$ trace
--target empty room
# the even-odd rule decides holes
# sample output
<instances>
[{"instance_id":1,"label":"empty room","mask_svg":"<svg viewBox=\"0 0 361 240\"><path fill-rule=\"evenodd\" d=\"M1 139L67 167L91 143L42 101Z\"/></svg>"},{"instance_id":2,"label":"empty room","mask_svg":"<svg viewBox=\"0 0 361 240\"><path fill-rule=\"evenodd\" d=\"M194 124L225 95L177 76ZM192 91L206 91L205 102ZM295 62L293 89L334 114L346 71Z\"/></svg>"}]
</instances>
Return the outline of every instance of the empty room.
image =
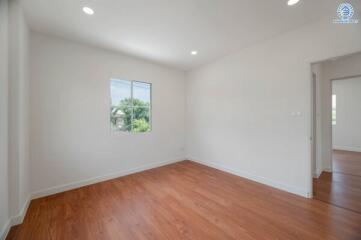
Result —
<instances>
[{"instance_id":1,"label":"empty room","mask_svg":"<svg viewBox=\"0 0 361 240\"><path fill-rule=\"evenodd\" d=\"M174 240L178 239L203 240L359 240L361 236L361 0L54 0L0 0L0 240Z\"/></svg>"}]
</instances>

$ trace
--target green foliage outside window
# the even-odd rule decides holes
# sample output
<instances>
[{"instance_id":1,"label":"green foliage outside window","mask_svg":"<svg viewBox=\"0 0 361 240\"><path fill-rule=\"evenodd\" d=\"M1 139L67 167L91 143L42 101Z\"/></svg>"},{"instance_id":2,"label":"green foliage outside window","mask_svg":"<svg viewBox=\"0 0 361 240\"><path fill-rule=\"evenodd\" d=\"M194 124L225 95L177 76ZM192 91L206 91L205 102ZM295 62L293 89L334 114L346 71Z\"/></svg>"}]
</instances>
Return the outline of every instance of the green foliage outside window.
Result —
<instances>
[{"instance_id":1,"label":"green foliage outside window","mask_svg":"<svg viewBox=\"0 0 361 240\"><path fill-rule=\"evenodd\" d=\"M111 117L110 115L111 120L112 128L115 129L132 132L145 132L150 131L150 122L149 124L150 116L150 104L138 99L133 99L127 98L122 100L121 100L118 106L112 106L111 109Z\"/></svg>"}]
</instances>

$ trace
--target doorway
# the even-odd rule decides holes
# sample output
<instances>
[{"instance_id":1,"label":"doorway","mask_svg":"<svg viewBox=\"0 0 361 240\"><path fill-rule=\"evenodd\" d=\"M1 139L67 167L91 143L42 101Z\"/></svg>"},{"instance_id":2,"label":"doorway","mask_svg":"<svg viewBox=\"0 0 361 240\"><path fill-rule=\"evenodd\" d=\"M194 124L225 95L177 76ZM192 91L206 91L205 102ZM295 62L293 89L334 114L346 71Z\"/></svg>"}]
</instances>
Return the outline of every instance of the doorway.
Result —
<instances>
[{"instance_id":1,"label":"doorway","mask_svg":"<svg viewBox=\"0 0 361 240\"><path fill-rule=\"evenodd\" d=\"M360 53L312 64L313 107L312 128L313 142L312 146L313 170L313 194L314 198L337 206L361 213L361 67L361 53Z\"/></svg>"}]
</instances>

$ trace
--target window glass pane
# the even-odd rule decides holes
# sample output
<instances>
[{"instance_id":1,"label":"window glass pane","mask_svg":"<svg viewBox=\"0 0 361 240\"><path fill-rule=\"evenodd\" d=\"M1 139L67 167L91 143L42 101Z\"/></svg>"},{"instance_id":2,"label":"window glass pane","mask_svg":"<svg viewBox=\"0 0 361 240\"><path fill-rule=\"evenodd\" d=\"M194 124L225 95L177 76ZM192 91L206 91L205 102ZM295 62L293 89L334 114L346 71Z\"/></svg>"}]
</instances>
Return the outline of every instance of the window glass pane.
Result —
<instances>
[{"instance_id":1,"label":"window glass pane","mask_svg":"<svg viewBox=\"0 0 361 240\"><path fill-rule=\"evenodd\" d=\"M111 99L110 114L111 128L115 130L133 132L147 132L151 130L151 125L150 127L151 119L150 121L151 113L151 84L142 82L122 80L115 79L111 79Z\"/></svg>"},{"instance_id":2,"label":"window glass pane","mask_svg":"<svg viewBox=\"0 0 361 240\"><path fill-rule=\"evenodd\" d=\"M111 125L112 129L116 130L125 131L131 131L131 117L132 109L130 104L131 102L131 81L112 79L111 82L111 102L110 117Z\"/></svg>"},{"instance_id":3,"label":"window glass pane","mask_svg":"<svg viewBox=\"0 0 361 240\"><path fill-rule=\"evenodd\" d=\"M124 103L130 103L131 95L131 81L124 80L112 79L111 82L111 102L112 106L118 106L121 102Z\"/></svg>"},{"instance_id":4,"label":"window glass pane","mask_svg":"<svg viewBox=\"0 0 361 240\"><path fill-rule=\"evenodd\" d=\"M150 93L151 85L148 83L146 83L134 81L133 84L133 98L136 102L138 100L145 103L149 106L151 99L150 100L151 96Z\"/></svg>"},{"instance_id":5,"label":"window glass pane","mask_svg":"<svg viewBox=\"0 0 361 240\"><path fill-rule=\"evenodd\" d=\"M147 132L151 130L150 121L150 107L134 107L133 110L133 120L132 131L135 132Z\"/></svg>"},{"instance_id":6,"label":"window glass pane","mask_svg":"<svg viewBox=\"0 0 361 240\"><path fill-rule=\"evenodd\" d=\"M117 107L112 106L111 113L111 125L113 130L126 131L131 131L131 121L132 107L124 105Z\"/></svg>"}]
</instances>

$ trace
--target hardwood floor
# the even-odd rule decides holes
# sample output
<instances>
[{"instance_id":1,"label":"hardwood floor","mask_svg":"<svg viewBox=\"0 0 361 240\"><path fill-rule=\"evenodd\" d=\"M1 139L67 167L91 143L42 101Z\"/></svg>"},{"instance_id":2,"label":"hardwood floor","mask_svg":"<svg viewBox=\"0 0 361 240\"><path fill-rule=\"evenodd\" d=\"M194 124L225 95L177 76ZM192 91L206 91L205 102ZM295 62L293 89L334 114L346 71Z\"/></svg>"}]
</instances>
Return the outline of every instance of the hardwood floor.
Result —
<instances>
[{"instance_id":1,"label":"hardwood floor","mask_svg":"<svg viewBox=\"0 0 361 240\"><path fill-rule=\"evenodd\" d=\"M318 179L314 179L314 198L344 208L361 213L361 153L342 151L333 151L333 173L323 172Z\"/></svg>"},{"instance_id":2,"label":"hardwood floor","mask_svg":"<svg viewBox=\"0 0 361 240\"><path fill-rule=\"evenodd\" d=\"M295 239L304 240L354 240L361 239L361 215L320 201L300 197L189 161L184 161L179 163L108 181L32 201L23 224L11 229L8 239L44 240L63 239L97 239L101 240L116 239L136 240L157 239L222 240L232 239L243 240L291 240Z\"/></svg>"},{"instance_id":3,"label":"hardwood floor","mask_svg":"<svg viewBox=\"0 0 361 240\"><path fill-rule=\"evenodd\" d=\"M333 161L333 172L341 173L346 174L352 175L359 176L361 177L361 152L356 152L344 151L334 150L332 155Z\"/></svg>"}]
</instances>

